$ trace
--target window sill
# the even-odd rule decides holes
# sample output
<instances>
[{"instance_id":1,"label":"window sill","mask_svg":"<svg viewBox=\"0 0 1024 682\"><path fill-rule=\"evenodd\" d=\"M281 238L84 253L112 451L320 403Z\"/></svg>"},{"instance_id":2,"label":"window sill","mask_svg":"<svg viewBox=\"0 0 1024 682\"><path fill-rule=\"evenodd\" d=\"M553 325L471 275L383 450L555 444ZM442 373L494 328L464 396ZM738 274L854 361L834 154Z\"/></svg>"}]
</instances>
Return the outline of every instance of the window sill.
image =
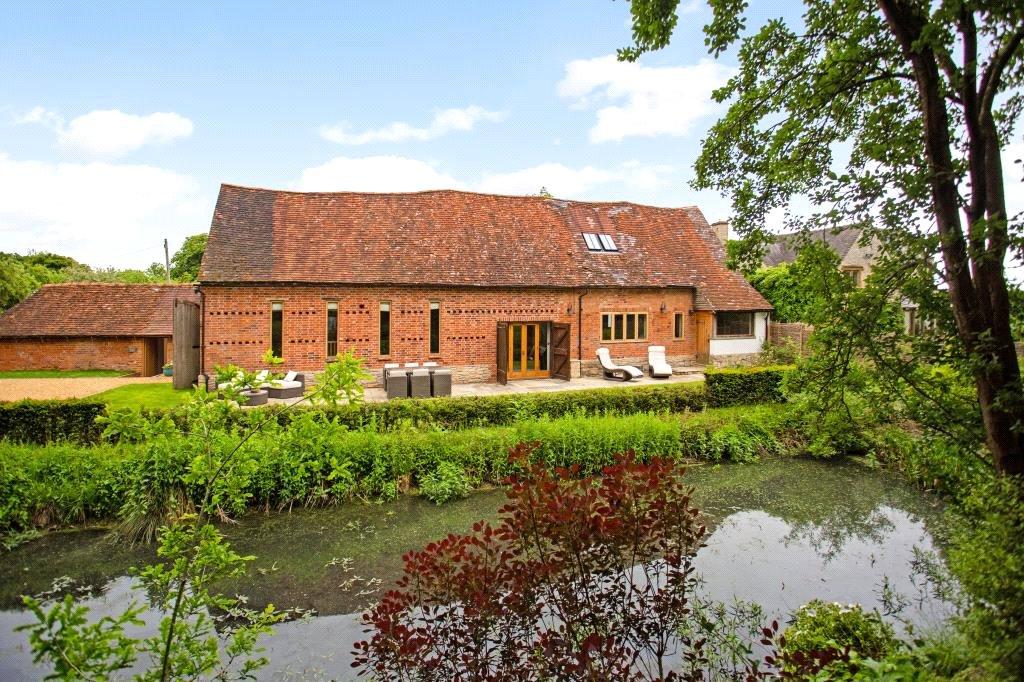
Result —
<instances>
[{"instance_id":1,"label":"window sill","mask_svg":"<svg viewBox=\"0 0 1024 682\"><path fill-rule=\"evenodd\" d=\"M618 344L641 343L647 343L650 341L645 338L644 339L624 340L601 340L601 344Z\"/></svg>"},{"instance_id":2,"label":"window sill","mask_svg":"<svg viewBox=\"0 0 1024 682\"><path fill-rule=\"evenodd\" d=\"M757 338L752 334L747 335L717 335L712 337L712 340L734 340L753 339Z\"/></svg>"}]
</instances>

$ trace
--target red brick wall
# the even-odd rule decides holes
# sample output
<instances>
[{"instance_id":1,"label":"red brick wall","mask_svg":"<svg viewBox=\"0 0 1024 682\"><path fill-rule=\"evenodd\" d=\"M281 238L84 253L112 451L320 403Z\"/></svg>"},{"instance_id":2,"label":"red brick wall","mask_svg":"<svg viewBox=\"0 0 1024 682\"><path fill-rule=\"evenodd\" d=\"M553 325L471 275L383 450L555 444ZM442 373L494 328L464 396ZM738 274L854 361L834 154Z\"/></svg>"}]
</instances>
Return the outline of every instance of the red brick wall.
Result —
<instances>
[{"instance_id":1,"label":"red brick wall","mask_svg":"<svg viewBox=\"0 0 1024 682\"><path fill-rule=\"evenodd\" d=\"M457 368L456 379L461 381L494 379L497 321L551 321L571 324L571 358L577 359L577 311L579 291L567 289L535 290L462 288L458 289L308 286L238 286L204 285L203 337L205 370L231 363L251 369L261 367L260 358L270 346L270 315L272 302L283 303L283 355L287 369L310 371L321 370L325 363L327 302L338 302L339 352L352 347L372 371L386 362L419 362L429 360ZM666 345L668 357L693 356L692 294L691 290L593 290L583 298L583 358L590 361L600 342L600 312L648 312L648 341L610 343L613 357L646 357L647 345ZM391 354L386 357L378 353L379 302L391 302ZM441 302L441 347L438 356L428 354L430 301ZM686 335L682 341L672 340L673 312L686 312Z\"/></svg>"},{"instance_id":2,"label":"red brick wall","mask_svg":"<svg viewBox=\"0 0 1024 682\"><path fill-rule=\"evenodd\" d=\"M144 338L75 337L70 338L16 339L0 339L0 370L43 369L115 369L139 374L142 370Z\"/></svg>"}]
</instances>

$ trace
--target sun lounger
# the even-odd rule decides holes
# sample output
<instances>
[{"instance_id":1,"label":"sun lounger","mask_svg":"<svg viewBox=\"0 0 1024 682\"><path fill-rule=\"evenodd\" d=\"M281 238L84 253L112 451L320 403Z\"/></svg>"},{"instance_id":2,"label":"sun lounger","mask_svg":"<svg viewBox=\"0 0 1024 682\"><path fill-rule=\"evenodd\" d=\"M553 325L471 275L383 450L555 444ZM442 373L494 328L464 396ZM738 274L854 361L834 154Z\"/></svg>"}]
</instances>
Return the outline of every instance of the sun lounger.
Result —
<instances>
[{"instance_id":1,"label":"sun lounger","mask_svg":"<svg viewBox=\"0 0 1024 682\"><path fill-rule=\"evenodd\" d=\"M643 372L634 366L624 365L616 365L612 360L608 348L597 348L597 355L601 363L605 378L612 379L618 379L622 381L629 381L643 376Z\"/></svg>"},{"instance_id":2,"label":"sun lounger","mask_svg":"<svg viewBox=\"0 0 1024 682\"><path fill-rule=\"evenodd\" d=\"M650 346L648 349L648 360L651 376L655 378L667 378L672 376L673 372L672 368L667 362L665 356L666 351L664 346Z\"/></svg>"},{"instance_id":3,"label":"sun lounger","mask_svg":"<svg viewBox=\"0 0 1024 682\"><path fill-rule=\"evenodd\" d=\"M410 386L409 395L414 398L430 397L431 393L431 388L430 373L428 369L415 368L410 372L409 377Z\"/></svg>"},{"instance_id":4,"label":"sun lounger","mask_svg":"<svg viewBox=\"0 0 1024 682\"><path fill-rule=\"evenodd\" d=\"M277 399L300 397L303 395L305 388L304 375L291 371L286 374L283 379L271 381L267 389L270 397Z\"/></svg>"}]
</instances>

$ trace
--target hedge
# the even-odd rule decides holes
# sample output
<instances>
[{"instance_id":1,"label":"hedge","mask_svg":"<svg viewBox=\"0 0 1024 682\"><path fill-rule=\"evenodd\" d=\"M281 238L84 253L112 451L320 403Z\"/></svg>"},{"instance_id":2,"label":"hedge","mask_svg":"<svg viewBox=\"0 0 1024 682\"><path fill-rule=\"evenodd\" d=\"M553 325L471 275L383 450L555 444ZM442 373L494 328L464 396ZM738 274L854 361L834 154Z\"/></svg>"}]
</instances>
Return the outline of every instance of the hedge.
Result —
<instances>
[{"instance_id":1,"label":"hedge","mask_svg":"<svg viewBox=\"0 0 1024 682\"><path fill-rule=\"evenodd\" d=\"M344 405L331 409L307 406L289 409L275 406L263 409L276 414L282 426L303 412L316 411L351 429L367 429L386 432L409 426L450 431L478 427L501 426L544 417L557 418L567 415L624 415L646 413L678 413L700 411L708 407L782 402L782 376L788 368L773 367L708 371L707 383L674 383L658 386L638 386L490 396L395 400L385 402ZM11 421L18 426L6 427L0 415L0 438L41 443L63 440L91 443L98 442L100 431L92 420L104 410L102 404L88 401L24 401L24 403L0 404L0 410L14 409L18 416ZM184 414L179 410L150 410L145 413L154 418L169 414L183 427ZM15 407L22 404L47 405L49 410L33 408L22 411ZM240 411L235 415L239 423L247 423L248 413ZM50 413L79 415L76 419L52 417Z\"/></svg>"},{"instance_id":2,"label":"hedge","mask_svg":"<svg viewBox=\"0 0 1024 682\"><path fill-rule=\"evenodd\" d=\"M507 456L508 449L521 442L538 442L537 459L553 466L579 465L580 474L588 476L611 462L617 453L632 449L642 460L653 456L746 460L780 449L783 409L767 406L743 413L738 432L732 414L577 416L517 422L512 425L454 431L408 430L389 432L350 430L311 411L297 416L287 428L272 421L246 443L214 490L212 499L231 516L251 507L276 508L337 503L355 496L394 497L405 483L418 485L443 467L460 470L472 484L498 483L513 472ZM99 519L128 519L141 508L159 524L166 500L198 500L203 496L199 483L208 477L204 449L209 444L216 453L227 453L238 440L238 434L217 430L201 440L170 430L143 443L86 447L67 443L44 446L0 444L0 489L7 491L0 507L0 534L36 525L64 524Z\"/></svg>"},{"instance_id":3,"label":"hedge","mask_svg":"<svg viewBox=\"0 0 1024 682\"><path fill-rule=\"evenodd\" d=\"M706 374L706 398L708 407L724 407L736 405L774 403L785 402L783 384L785 377L793 368L789 366L777 366L710 370Z\"/></svg>"},{"instance_id":4,"label":"hedge","mask_svg":"<svg viewBox=\"0 0 1024 682\"><path fill-rule=\"evenodd\" d=\"M102 430L95 419L104 413L105 406L103 402L86 400L23 400L15 402L0 402L0 440L7 439L16 442L25 442L43 444L58 441L72 441L84 443L93 443L98 439Z\"/></svg>"}]
</instances>

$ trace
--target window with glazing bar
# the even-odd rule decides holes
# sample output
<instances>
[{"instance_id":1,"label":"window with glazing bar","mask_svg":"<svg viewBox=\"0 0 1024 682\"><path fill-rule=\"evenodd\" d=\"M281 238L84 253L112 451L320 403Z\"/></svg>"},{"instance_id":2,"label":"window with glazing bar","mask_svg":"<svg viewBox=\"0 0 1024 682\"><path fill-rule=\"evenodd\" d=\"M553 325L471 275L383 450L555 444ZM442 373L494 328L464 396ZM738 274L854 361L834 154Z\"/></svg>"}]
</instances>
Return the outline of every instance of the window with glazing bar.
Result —
<instances>
[{"instance_id":1,"label":"window with glazing bar","mask_svg":"<svg viewBox=\"0 0 1024 682\"><path fill-rule=\"evenodd\" d=\"M330 301L327 305L327 326L326 330L327 344L326 353L329 358L337 356L338 326L338 303Z\"/></svg>"},{"instance_id":2,"label":"window with glazing bar","mask_svg":"<svg viewBox=\"0 0 1024 682\"><path fill-rule=\"evenodd\" d=\"M271 320L271 349L274 355L278 357L283 357L283 303L276 302L272 303Z\"/></svg>"},{"instance_id":3,"label":"window with glazing bar","mask_svg":"<svg viewBox=\"0 0 1024 682\"><path fill-rule=\"evenodd\" d=\"M379 315L379 351L380 355L390 355L390 325L391 319L390 302L380 302Z\"/></svg>"},{"instance_id":4,"label":"window with glazing bar","mask_svg":"<svg viewBox=\"0 0 1024 682\"><path fill-rule=\"evenodd\" d=\"M647 313L602 313L602 341L641 341L647 339Z\"/></svg>"},{"instance_id":5,"label":"window with glazing bar","mask_svg":"<svg viewBox=\"0 0 1024 682\"><path fill-rule=\"evenodd\" d=\"M440 354L440 302L430 302L429 307L429 354Z\"/></svg>"}]
</instances>

